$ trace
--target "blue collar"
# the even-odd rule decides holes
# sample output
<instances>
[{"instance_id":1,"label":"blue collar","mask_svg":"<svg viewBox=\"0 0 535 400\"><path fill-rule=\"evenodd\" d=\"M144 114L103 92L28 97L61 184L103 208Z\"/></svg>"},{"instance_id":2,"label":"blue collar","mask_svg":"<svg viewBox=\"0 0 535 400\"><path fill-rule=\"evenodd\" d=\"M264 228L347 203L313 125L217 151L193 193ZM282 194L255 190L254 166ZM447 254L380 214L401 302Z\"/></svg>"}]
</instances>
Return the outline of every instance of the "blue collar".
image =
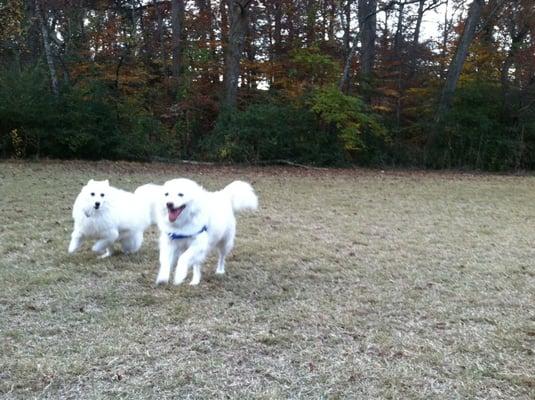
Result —
<instances>
[{"instance_id":1,"label":"blue collar","mask_svg":"<svg viewBox=\"0 0 535 400\"><path fill-rule=\"evenodd\" d=\"M193 234L188 234L190 235L185 234L173 233L168 233L168 237L172 240L178 240L191 238L196 236L208 230L206 224L201 230Z\"/></svg>"}]
</instances>

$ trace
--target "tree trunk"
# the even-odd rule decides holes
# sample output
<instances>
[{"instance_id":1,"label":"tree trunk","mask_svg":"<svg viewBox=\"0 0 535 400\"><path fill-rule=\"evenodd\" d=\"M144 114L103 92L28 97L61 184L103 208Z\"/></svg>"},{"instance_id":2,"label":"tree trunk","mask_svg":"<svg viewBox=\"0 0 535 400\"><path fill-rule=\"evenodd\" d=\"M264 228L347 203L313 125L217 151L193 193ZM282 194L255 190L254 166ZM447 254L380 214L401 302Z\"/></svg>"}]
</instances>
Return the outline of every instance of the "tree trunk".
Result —
<instances>
[{"instance_id":1,"label":"tree trunk","mask_svg":"<svg viewBox=\"0 0 535 400\"><path fill-rule=\"evenodd\" d=\"M37 14L35 10L35 1L24 1L24 7L25 13L27 16L27 20L23 22L27 23L27 31L25 35L23 35L25 45L27 50L26 52L22 51L21 54L21 59L22 63L33 65L38 61L41 47L42 49L40 34L40 27L38 21Z\"/></svg>"},{"instance_id":2,"label":"tree trunk","mask_svg":"<svg viewBox=\"0 0 535 400\"><path fill-rule=\"evenodd\" d=\"M198 20L197 24L199 32L199 47L208 51L212 59L210 62L205 63L201 73L201 80L208 84L213 83L217 81L216 74L214 70L214 63L216 56L215 33L212 24L212 17L211 0L196 0L196 4L198 9Z\"/></svg>"},{"instance_id":3,"label":"tree trunk","mask_svg":"<svg viewBox=\"0 0 535 400\"><path fill-rule=\"evenodd\" d=\"M164 32L163 18L162 13L159 6L159 1L155 0L153 2L157 18L158 35L159 43L160 50L162 59L162 65L161 69L162 77L164 81L164 85L168 88L167 60L168 59L167 50L165 45Z\"/></svg>"},{"instance_id":4,"label":"tree trunk","mask_svg":"<svg viewBox=\"0 0 535 400\"><path fill-rule=\"evenodd\" d=\"M40 6L40 0L35 0L35 11L40 25L43 42L44 50L48 66L51 79L51 84L52 90L55 96L59 96L59 88L57 76L52 53L48 31L47 23L43 14L43 11Z\"/></svg>"},{"instance_id":5,"label":"tree trunk","mask_svg":"<svg viewBox=\"0 0 535 400\"><path fill-rule=\"evenodd\" d=\"M370 76L373 70L375 57L376 25L376 18L377 0L358 0L358 15L361 34L360 33L361 43L361 65L360 72L362 76L366 78Z\"/></svg>"},{"instance_id":6,"label":"tree trunk","mask_svg":"<svg viewBox=\"0 0 535 400\"><path fill-rule=\"evenodd\" d=\"M309 47L313 45L315 41L315 27L318 22L316 16L317 12L316 1L314 0L307 0L306 7L306 42Z\"/></svg>"},{"instance_id":7,"label":"tree trunk","mask_svg":"<svg viewBox=\"0 0 535 400\"><path fill-rule=\"evenodd\" d=\"M235 108L237 100L237 93L240 74L240 62L244 47L246 33L248 25L250 0L225 0L228 1L230 16L230 23L229 36L225 54L224 87L224 94L223 101L225 105L231 108Z\"/></svg>"},{"instance_id":8,"label":"tree trunk","mask_svg":"<svg viewBox=\"0 0 535 400\"><path fill-rule=\"evenodd\" d=\"M468 53L469 48L475 36L477 27L484 4L484 0L475 0L471 3L465 23L464 29L462 34L454 56L449 66L445 84L444 84L435 119L435 128L431 130L430 134L427 141L425 151L427 157L438 139L439 127L444 117L451 107L452 102L456 87L465 61Z\"/></svg>"},{"instance_id":9,"label":"tree trunk","mask_svg":"<svg viewBox=\"0 0 535 400\"><path fill-rule=\"evenodd\" d=\"M448 14L449 0L446 0L444 16L443 33L442 42L440 68L440 78L445 80L445 74L446 66L445 66L448 47L449 33L450 28L452 24L448 18ZM453 16L453 11L452 14Z\"/></svg>"},{"instance_id":10,"label":"tree trunk","mask_svg":"<svg viewBox=\"0 0 535 400\"><path fill-rule=\"evenodd\" d=\"M214 18L211 1L212 0L208 0L206 6L206 13L208 20L207 24L209 25L209 34L208 32L209 47L214 58L214 60L217 53L216 35L214 27Z\"/></svg>"},{"instance_id":11,"label":"tree trunk","mask_svg":"<svg viewBox=\"0 0 535 400\"><path fill-rule=\"evenodd\" d=\"M343 35L343 46L344 54L347 58L350 52L350 48L351 22L351 5L353 2L353 0L347 0L342 10L340 15L342 22L344 32Z\"/></svg>"},{"instance_id":12,"label":"tree trunk","mask_svg":"<svg viewBox=\"0 0 535 400\"><path fill-rule=\"evenodd\" d=\"M416 71L417 63L417 51L419 43L419 40L424 12L424 7L426 0L420 0L417 13L417 17L411 46L409 52L409 65L408 80L412 79Z\"/></svg>"},{"instance_id":13,"label":"tree trunk","mask_svg":"<svg viewBox=\"0 0 535 400\"><path fill-rule=\"evenodd\" d=\"M468 53L469 48L475 36L476 30L484 4L484 0L474 0L470 6L464 29L462 34L454 56L450 64L438 108L437 117L437 122L441 120L445 113L450 109L454 93L465 61Z\"/></svg>"},{"instance_id":14,"label":"tree trunk","mask_svg":"<svg viewBox=\"0 0 535 400\"><path fill-rule=\"evenodd\" d=\"M522 42L529 32L528 26L526 25L521 28L519 32L511 32L512 42L506 58L502 66L500 75L501 81L502 91L504 110L507 114L511 109L511 99L510 86L509 73L514 61L515 56L521 48Z\"/></svg>"},{"instance_id":15,"label":"tree trunk","mask_svg":"<svg viewBox=\"0 0 535 400\"><path fill-rule=\"evenodd\" d=\"M359 26L352 43L352 46L348 53L346 58L342 75L339 85L339 90L345 93L347 93L349 89L349 82L351 65L356 54L359 41L362 41L361 58L361 74L364 75L362 63L364 58L368 61L367 67L371 73L373 66L373 58L375 47L375 43L376 15L378 11L376 7L376 0L359 0L358 7L359 16L358 16ZM351 1L348 1L346 12L348 17L346 21L346 30L349 40L349 35L350 25L349 21L350 9L349 9ZM368 1L374 3L372 8L361 7L363 4L366 5ZM363 56L364 49L366 40L367 53L366 57ZM383 11L392 6L389 4L382 9ZM367 38L363 39L364 32L366 30L367 34ZM372 36L373 38L371 49L369 41ZM370 23L372 28L373 36L370 32ZM366 15L363 13L369 11ZM364 28L367 24L367 29ZM372 56L370 61L370 55Z\"/></svg>"},{"instance_id":16,"label":"tree trunk","mask_svg":"<svg viewBox=\"0 0 535 400\"><path fill-rule=\"evenodd\" d=\"M221 0L220 2L220 6L219 11L220 9L221 29L221 42L224 44L228 44L229 26L227 8L227 0Z\"/></svg>"},{"instance_id":17,"label":"tree trunk","mask_svg":"<svg viewBox=\"0 0 535 400\"><path fill-rule=\"evenodd\" d=\"M255 45L257 38L257 23L256 19L254 15L250 15L249 24L246 35L245 52L248 62L247 64L248 68L241 75L247 77L247 87L250 89L256 89L257 85L257 80L256 73L255 62L257 51L257 46Z\"/></svg>"},{"instance_id":18,"label":"tree trunk","mask_svg":"<svg viewBox=\"0 0 535 400\"><path fill-rule=\"evenodd\" d=\"M403 32L404 26L403 27L404 10L404 2L399 5L397 24L393 47L393 58L397 67L397 91L398 93L396 99L396 128L399 130L401 120L402 100L404 89L404 63L402 59Z\"/></svg>"},{"instance_id":19,"label":"tree trunk","mask_svg":"<svg viewBox=\"0 0 535 400\"><path fill-rule=\"evenodd\" d=\"M208 20L207 25L208 23L209 29L208 36L210 53L212 57L211 70L209 74L210 80L213 83L219 83L219 75L217 66L219 63L217 60L217 46L216 33L214 27L214 16L211 1L212 0L208 0L206 6L206 13Z\"/></svg>"},{"instance_id":20,"label":"tree trunk","mask_svg":"<svg viewBox=\"0 0 535 400\"><path fill-rule=\"evenodd\" d=\"M404 7L404 3L401 3L399 7L397 25L396 31L394 39L394 52L396 59L398 59L401 53L401 47L403 40L403 25Z\"/></svg>"},{"instance_id":21,"label":"tree trunk","mask_svg":"<svg viewBox=\"0 0 535 400\"><path fill-rule=\"evenodd\" d=\"M359 40L361 43L361 75L365 78L370 75L373 69L375 53L376 25L376 17L377 13L390 10L395 5L400 3L393 0L378 8L376 0L358 0L358 12L359 28L353 39L352 46L347 55L341 79L339 85L339 90L343 92L347 92L349 88L349 82L350 70L353 58L357 52ZM349 32L349 9L346 9L348 17L346 20L346 32ZM365 14L366 10L369 13Z\"/></svg>"},{"instance_id":22,"label":"tree trunk","mask_svg":"<svg viewBox=\"0 0 535 400\"><path fill-rule=\"evenodd\" d=\"M174 79L175 88L178 86L182 60L181 58L182 48L182 27L184 16L184 0L171 0L171 17L172 39L172 75Z\"/></svg>"},{"instance_id":23,"label":"tree trunk","mask_svg":"<svg viewBox=\"0 0 535 400\"><path fill-rule=\"evenodd\" d=\"M208 44L210 39L210 31L212 31L211 20L211 11L209 8L209 1L205 0L196 0L195 2L198 10L199 30L200 41L199 42L199 47L204 49L208 48Z\"/></svg>"},{"instance_id":24,"label":"tree trunk","mask_svg":"<svg viewBox=\"0 0 535 400\"><path fill-rule=\"evenodd\" d=\"M353 44L346 58L344 67L341 79L339 85L339 90L346 94L349 90L349 84L350 72L352 61L356 53L358 47L358 43L360 39L361 29L355 35L353 40Z\"/></svg>"},{"instance_id":25,"label":"tree trunk","mask_svg":"<svg viewBox=\"0 0 535 400\"><path fill-rule=\"evenodd\" d=\"M327 34L329 43L334 44L336 40L335 32L336 18L336 9L337 5L335 1L333 0L329 0L329 8L328 12L329 20Z\"/></svg>"},{"instance_id":26,"label":"tree trunk","mask_svg":"<svg viewBox=\"0 0 535 400\"><path fill-rule=\"evenodd\" d=\"M274 59L278 59L282 53L282 32L281 34L282 26L282 6L278 1L273 5L274 9L274 27L273 38L275 43L274 46Z\"/></svg>"},{"instance_id":27,"label":"tree trunk","mask_svg":"<svg viewBox=\"0 0 535 400\"><path fill-rule=\"evenodd\" d=\"M299 41L299 26L300 28L299 15L296 5L296 2L289 2L285 4L285 9L287 16L287 24L286 24L288 31L288 37L287 41L290 48L295 47Z\"/></svg>"}]
</instances>

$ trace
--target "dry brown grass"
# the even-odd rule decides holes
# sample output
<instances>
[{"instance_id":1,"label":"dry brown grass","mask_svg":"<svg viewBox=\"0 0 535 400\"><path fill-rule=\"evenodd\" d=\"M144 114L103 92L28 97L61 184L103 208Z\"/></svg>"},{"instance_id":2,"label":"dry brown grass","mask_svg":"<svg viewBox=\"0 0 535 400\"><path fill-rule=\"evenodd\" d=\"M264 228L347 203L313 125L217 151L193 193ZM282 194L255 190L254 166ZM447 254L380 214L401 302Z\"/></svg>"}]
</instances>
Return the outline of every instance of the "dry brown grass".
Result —
<instances>
[{"instance_id":1,"label":"dry brown grass","mask_svg":"<svg viewBox=\"0 0 535 400\"><path fill-rule=\"evenodd\" d=\"M285 169L202 168L122 163L26 163L0 162L0 398L142 399L193 398L272 398L527 399L535 397L535 177L373 172L369 171L309 171ZM224 277L216 277L214 257L205 264L202 285L154 288L157 266L156 232L151 230L140 253L130 256L118 255L99 261L87 249L71 257L66 253L71 227L70 209L81 184L91 178L109 177L114 185L129 189L149 181L160 182L175 176L188 176L215 190L236 178L252 181L262 202L259 212L239 217L237 243Z\"/></svg>"}]
</instances>

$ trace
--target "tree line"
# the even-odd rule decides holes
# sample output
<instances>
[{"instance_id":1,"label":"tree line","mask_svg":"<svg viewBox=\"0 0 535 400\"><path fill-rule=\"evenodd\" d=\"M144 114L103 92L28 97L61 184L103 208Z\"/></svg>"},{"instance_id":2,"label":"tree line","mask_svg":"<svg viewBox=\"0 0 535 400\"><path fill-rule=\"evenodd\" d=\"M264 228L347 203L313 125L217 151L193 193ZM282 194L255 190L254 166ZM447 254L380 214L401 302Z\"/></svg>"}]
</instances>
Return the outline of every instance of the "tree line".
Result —
<instances>
[{"instance_id":1,"label":"tree line","mask_svg":"<svg viewBox=\"0 0 535 400\"><path fill-rule=\"evenodd\" d=\"M287 161L324 165L420 166L437 168L526 169L535 168L535 3L531 0L114 0L0 0L0 155L4 157L34 157L136 159L175 158L260 163ZM433 21L433 39L421 32Z\"/></svg>"}]
</instances>

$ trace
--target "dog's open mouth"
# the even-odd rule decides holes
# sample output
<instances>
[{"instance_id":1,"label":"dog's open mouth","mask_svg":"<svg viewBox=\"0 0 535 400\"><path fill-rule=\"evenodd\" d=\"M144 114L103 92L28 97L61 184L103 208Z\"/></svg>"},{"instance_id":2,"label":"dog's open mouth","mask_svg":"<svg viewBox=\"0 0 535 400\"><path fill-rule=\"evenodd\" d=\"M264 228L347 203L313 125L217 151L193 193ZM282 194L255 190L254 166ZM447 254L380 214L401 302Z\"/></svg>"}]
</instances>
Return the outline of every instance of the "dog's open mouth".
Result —
<instances>
[{"instance_id":1,"label":"dog's open mouth","mask_svg":"<svg viewBox=\"0 0 535 400\"><path fill-rule=\"evenodd\" d=\"M177 218L178 218L185 207L185 205L183 205L177 208L169 207L168 208L168 215L170 222L175 222Z\"/></svg>"}]
</instances>

